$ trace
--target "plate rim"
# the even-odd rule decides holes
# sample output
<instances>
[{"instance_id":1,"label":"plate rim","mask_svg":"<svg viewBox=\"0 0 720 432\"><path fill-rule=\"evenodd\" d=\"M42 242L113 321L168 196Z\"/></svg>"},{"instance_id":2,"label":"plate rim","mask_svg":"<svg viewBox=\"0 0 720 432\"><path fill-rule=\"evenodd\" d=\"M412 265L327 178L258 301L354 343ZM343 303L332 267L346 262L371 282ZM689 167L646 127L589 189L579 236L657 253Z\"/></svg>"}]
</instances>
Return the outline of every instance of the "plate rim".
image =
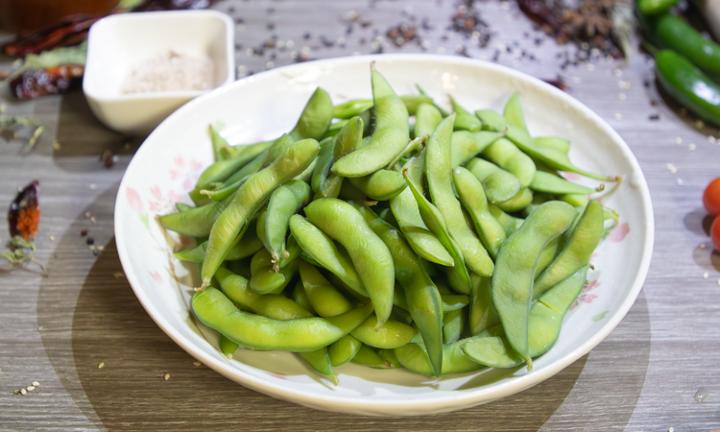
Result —
<instances>
[{"instance_id":1,"label":"plate rim","mask_svg":"<svg viewBox=\"0 0 720 432\"><path fill-rule=\"evenodd\" d=\"M294 64L276 68L241 79L202 95L182 106L159 125L146 139L143 144L150 140L167 121L180 113L189 110L206 99L251 83L258 77L287 74L291 72L354 63L368 63L376 60L379 64L395 61L426 61L432 63L475 66L499 72L517 80L538 86L567 104L570 108L583 114L619 145L622 155L632 168L630 182L640 195L642 208L645 213L643 254L629 293L618 309L593 336L564 356L536 372L516 377L492 387L493 392L483 391L484 387L455 393L441 398L386 400L375 402L371 399L354 399L348 396L311 394L261 379L213 358L177 331L164 319L145 293L132 268L125 244L124 230L121 221L126 206L120 202L121 192L127 186L129 175L133 172L135 163L148 148L141 145L128 166L119 185L114 210L114 228L117 251L126 276L136 296L152 319L170 338L187 352L207 366L226 377L250 389L278 398L321 410L367 415L396 416L418 415L454 411L489 402L512 395L538 384L553 376L587 353L604 340L626 315L635 302L646 279L653 253L654 241L654 216L651 197L645 176L634 154L626 142L607 122L591 109L570 95L535 77L505 66L482 60L430 54L384 54L341 57Z\"/></svg>"}]
</instances>

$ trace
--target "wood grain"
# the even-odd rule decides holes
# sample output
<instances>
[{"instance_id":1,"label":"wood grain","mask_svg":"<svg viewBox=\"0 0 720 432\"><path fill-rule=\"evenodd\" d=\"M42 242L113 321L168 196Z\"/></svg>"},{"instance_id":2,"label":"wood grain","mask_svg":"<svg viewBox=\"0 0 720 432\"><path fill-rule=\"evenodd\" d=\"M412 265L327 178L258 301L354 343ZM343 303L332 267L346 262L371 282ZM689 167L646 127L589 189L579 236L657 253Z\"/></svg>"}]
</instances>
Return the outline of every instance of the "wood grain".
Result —
<instances>
[{"instance_id":1,"label":"wood grain","mask_svg":"<svg viewBox=\"0 0 720 432\"><path fill-rule=\"evenodd\" d=\"M463 44L470 56L488 60L500 49L499 62L541 78L553 78L560 71L571 85L570 93L606 119L626 140L635 153L649 182L656 220L656 244L650 271L642 293L625 319L598 347L556 376L527 391L503 400L455 413L415 418L366 418L319 412L252 392L200 366L160 330L141 307L124 278L114 245L112 215L119 180L140 140L127 138L105 129L92 116L80 92L23 103L2 99L8 114L31 115L46 124L47 131L33 152L21 156L19 141L0 142L0 202L9 203L17 189L37 177L41 183L42 222L38 239L38 258L48 266L50 277L45 279L30 265L23 271L0 266L0 430L208 430L213 429L272 430L468 430L513 431L560 430L704 431L720 428L720 285L720 255L711 252L700 197L706 182L719 175L720 147L707 138L718 131L695 127L693 119L677 114L676 106L666 107L654 88L651 62L638 53L628 68L601 61L591 70L583 64L562 71L556 55L575 48L559 46L536 30L511 2L475 2L494 32L489 46L483 50L447 28L457 5L450 1L234 1L218 2L215 7L238 18L236 60L242 74L291 63L293 50L315 59L375 51L373 40L401 22L417 24L426 48L413 42L399 48L385 41L384 52L442 52L451 55ZM266 49L261 56L250 51L274 35L293 49ZM121 155L118 164L107 170L98 158L108 147ZM79 232L85 228L105 250L96 258ZM371 23L366 29L355 22L350 33L343 18L352 10ZM12 392L37 380L42 385L24 397ZM706 400L697 403L693 397L701 386L710 392ZM0 224L0 238L7 240L5 221ZM534 55L535 61L515 54L523 50ZM674 175L667 171L668 162L678 168ZM661 121L650 121L649 115L658 113ZM425 17L431 29L420 26ZM334 44L327 48L320 36ZM652 107L652 98L662 102Z\"/></svg>"}]
</instances>

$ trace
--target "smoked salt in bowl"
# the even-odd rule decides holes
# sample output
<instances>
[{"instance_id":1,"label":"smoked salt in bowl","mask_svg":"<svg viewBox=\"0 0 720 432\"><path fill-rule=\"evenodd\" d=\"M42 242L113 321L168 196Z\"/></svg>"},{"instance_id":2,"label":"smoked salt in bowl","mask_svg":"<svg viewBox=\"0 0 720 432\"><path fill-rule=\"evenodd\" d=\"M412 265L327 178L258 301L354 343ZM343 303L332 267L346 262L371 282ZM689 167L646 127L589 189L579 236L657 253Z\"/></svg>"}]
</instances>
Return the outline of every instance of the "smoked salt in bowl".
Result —
<instances>
[{"instance_id":1,"label":"smoked salt in bowl","mask_svg":"<svg viewBox=\"0 0 720 432\"><path fill-rule=\"evenodd\" d=\"M594 112L567 94L539 80L497 64L454 57L423 55L385 55L351 57L303 63L267 71L241 80L193 100L174 112L153 131L134 157L120 185L115 208L115 232L119 255L129 282L148 313L171 338L199 361L235 382L268 395L321 410L376 416L399 416L422 415L459 410L515 394L548 379L591 350L616 327L634 303L648 271L653 246L654 222L648 186L636 159L622 138ZM199 285L198 265L173 259L173 252L189 246L193 241L163 230L155 216L173 212L175 202L191 203L187 194L204 168L214 159L207 130L209 124L219 122L226 126L222 133L231 144L252 143L273 138L292 129L306 101L318 85L327 91L335 104L356 98L371 98L370 65L372 61L399 95L416 93L417 83L439 102L445 102L448 92L467 110L491 108L501 111L511 95L520 91L528 128L533 136L555 135L571 140L570 158L576 165L593 172L625 177L603 203L620 213L620 223L596 250L586 286L565 318L559 338L552 349L535 360L532 372L523 367L503 370L487 368L476 372L443 376L440 380L415 374L405 369L377 370L350 363L334 369L340 383L337 387L311 370L296 354L279 351L260 352L240 348L230 360L219 351L219 333L202 325L189 307L194 287Z\"/></svg>"}]
</instances>

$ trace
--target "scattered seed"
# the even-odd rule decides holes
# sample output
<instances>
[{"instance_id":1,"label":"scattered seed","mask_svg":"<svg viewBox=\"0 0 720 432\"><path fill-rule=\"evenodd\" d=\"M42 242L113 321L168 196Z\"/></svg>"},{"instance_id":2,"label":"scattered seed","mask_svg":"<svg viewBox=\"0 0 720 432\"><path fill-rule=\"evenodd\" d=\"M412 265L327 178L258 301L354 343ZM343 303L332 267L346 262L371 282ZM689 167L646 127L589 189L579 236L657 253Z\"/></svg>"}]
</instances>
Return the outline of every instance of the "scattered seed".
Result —
<instances>
[{"instance_id":1,"label":"scattered seed","mask_svg":"<svg viewBox=\"0 0 720 432\"><path fill-rule=\"evenodd\" d=\"M41 386L39 385L41 384L37 381L33 381L32 384L32 386L37 387Z\"/></svg>"},{"instance_id":2,"label":"scattered seed","mask_svg":"<svg viewBox=\"0 0 720 432\"><path fill-rule=\"evenodd\" d=\"M125 277L125 274L122 272L117 272L113 273L113 275L115 278L121 278Z\"/></svg>"},{"instance_id":3,"label":"scattered seed","mask_svg":"<svg viewBox=\"0 0 720 432\"><path fill-rule=\"evenodd\" d=\"M705 279L708 279L709 275L706 271L703 275L704 280Z\"/></svg>"},{"instance_id":4,"label":"scattered seed","mask_svg":"<svg viewBox=\"0 0 720 432\"><path fill-rule=\"evenodd\" d=\"M54 150L59 150L61 149L61 145L58 141L54 141L52 145Z\"/></svg>"},{"instance_id":5,"label":"scattered seed","mask_svg":"<svg viewBox=\"0 0 720 432\"><path fill-rule=\"evenodd\" d=\"M704 243L700 245L700 249L705 249L706 245Z\"/></svg>"},{"instance_id":6,"label":"scattered seed","mask_svg":"<svg viewBox=\"0 0 720 432\"><path fill-rule=\"evenodd\" d=\"M698 128L699 129L704 127L704 122L701 120L697 120L695 123L696 128Z\"/></svg>"},{"instance_id":7,"label":"scattered seed","mask_svg":"<svg viewBox=\"0 0 720 432\"><path fill-rule=\"evenodd\" d=\"M626 95L624 93L620 93L619 95L619 99L622 100L626 100Z\"/></svg>"},{"instance_id":8,"label":"scattered seed","mask_svg":"<svg viewBox=\"0 0 720 432\"><path fill-rule=\"evenodd\" d=\"M93 225L94 224L96 223L96 219L93 215L90 219L90 221Z\"/></svg>"},{"instance_id":9,"label":"scattered seed","mask_svg":"<svg viewBox=\"0 0 720 432\"><path fill-rule=\"evenodd\" d=\"M82 238L88 234L88 230L86 229L82 229L80 234Z\"/></svg>"},{"instance_id":10,"label":"scattered seed","mask_svg":"<svg viewBox=\"0 0 720 432\"><path fill-rule=\"evenodd\" d=\"M166 373L164 376L164 378L166 381L169 380L170 376L170 374Z\"/></svg>"},{"instance_id":11,"label":"scattered seed","mask_svg":"<svg viewBox=\"0 0 720 432\"><path fill-rule=\"evenodd\" d=\"M666 167L670 173L675 174L677 171L677 169L673 164L669 163L666 166Z\"/></svg>"},{"instance_id":12,"label":"scattered seed","mask_svg":"<svg viewBox=\"0 0 720 432\"><path fill-rule=\"evenodd\" d=\"M94 243L94 238L90 236L91 237L87 237L86 242L87 245L93 245Z\"/></svg>"},{"instance_id":13,"label":"scattered seed","mask_svg":"<svg viewBox=\"0 0 720 432\"><path fill-rule=\"evenodd\" d=\"M201 362L197 361L193 362L193 365L196 366L201 366L202 364Z\"/></svg>"},{"instance_id":14,"label":"scattered seed","mask_svg":"<svg viewBox=\"0 0 720 432\"><path fill-rule=\"evenodd\" d=\"M86 212L85 215L86 218L90 218L91 217L91 213L90 212Z\"/></svg>"},{"instance_id":15,"label":"scattered seed","mask_svg":"<svg viewBox=\"0 0 720 432\"><path fill-rule=\"evenodd\" d=\"M100 362L98 365L98 369L100 369L104 367L105 365L105 363L104 362Z\"/></svg>"},{"instance_id":16,"label":"scattered seed","mask_svg":"<svg viewBox=\"0 0 720 432\"><path fill-rule=\"evenodd\" d=\"M655 121L660 119L660 115L658 114L652 114L649 116L649 120L651 120Z\"/></svg>"},{"instance_id":17,"label":"scattered seed","mask_svg":"<svg viewBox=\"0 0 720 432\"><path fill-rule=\"evenodd\" d=\"M681 144L682 142L682 138L680 137L676 137L675 142L677 144Z\"/></svg>"},{"instance_id":18,"label":"scattered seed","mask_svg":"<svg viewBox=\"0 0 720 432\"><path fill-rule=\"evenodd\" d=\"M32 391L36 388L33 386L29 386L25 389L28 391Z\"/></svg>"},{"instance_id":19,"label":"scattered seed","mask_svg":"<svg viewBox=\"0 0 720 432\"><path fill-rule=\"evenodd\" d=\"M26 395L27 393L26 389L22 388L24 389L20 389L20 393L23 395Z\"/></svg>"},{"instance_id":20,"label":"scattered seed","mask_svg":"<svg viewBox=\"0 0 720 432\"><path fill-rule=\"evenodd\" d=\"M620 113L616 113L615 115L615 119L618 120L622 120L622 114Z\"/></svg>"},{"instance_id":21,"label":"scattered seed","mask_svg":"<svg viewBox=\"0 0 720 432\"><path fill-rule=\"evenodd\" d=\"M49 239L51 241L55 241L55 236L50 236Z\"/></svg>"},{"instance_id":22,"label":"scattered seed","mask_svg":"<svg viewBox=\"0 0 720 432\"><path fill-rule=\"evenodd\" d=\"M690 151L694 151L696 148L696 144L692 143L690 143L688 147L688 148Z\"/></svg>"},{"instance_id":23,"label":"scattered seed","mask_svg":"<svg viewBox=\"0 0 720 432\"><path fill-rule=\"evenodd\" d=\"M684 182L683 181L681 178L678 178L677 181L677 185L683 185Z\"/></svg>"},{"instance_id":24,"label":"scattered seed","mask_svg":"<svg viewBox=\"0 0 720 432\"><path fill-rule=\"evenodd\" d=\"M709 393L707 389L703 387L702 387L697 390L697 391L694 397L694 398L697 402L701 402L705 400L708 397Z\"/></svg>"},{"instance_id":25,"label":"scattered seed","mask_svg":"<svg viewBox=\"0 0 720 432\"><path fill-rule=\"evenodd\" d=\"M103 245L100 245L96 246L96 248L98 251L102 251L104 250L104 246Z\"/></svg>"}]
</instances>

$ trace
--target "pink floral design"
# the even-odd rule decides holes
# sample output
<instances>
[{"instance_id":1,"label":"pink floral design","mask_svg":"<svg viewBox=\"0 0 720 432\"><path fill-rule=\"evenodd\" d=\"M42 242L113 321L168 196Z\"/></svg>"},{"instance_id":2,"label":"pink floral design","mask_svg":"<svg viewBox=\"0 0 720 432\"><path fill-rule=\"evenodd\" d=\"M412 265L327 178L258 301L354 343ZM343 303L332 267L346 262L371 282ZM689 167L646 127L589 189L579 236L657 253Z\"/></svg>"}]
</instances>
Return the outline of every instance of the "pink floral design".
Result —
<instances>
[{"instance_id":1,"label":"pink floral design","mask_svg":"<svg viewBox=\"0 0 720 432\"><path fill-rule=\"evenodd\" d=\"M615 228L608 238L609 242L617 243L622 242L630 231L628 223L627 222L619 225Z\"/></svg>"},{"instance_id":2,"label":"pink floral design","mask_svg":"<svg viewBox=\"0 0 720 432\"><path fill-rule=\"evenodd\" d=\"M189 191L193 189L194 189L193 184L190 179L186 179L183 184L183 187L185 191Z\"/></svg>"},{"instance_id":3,"label":"pink floral design","mask_svg":"<svg viewBox=\"0 0 720 432\"><path fill-rule=\"evenodd\" d=\"M126 191L127 200L130 206L133 210L139 213L145 212L144 210L140 196L136 190L127 186Z\"/></svg>"},{"instance_id":4,"label":"pink floral design","mask_svg":"<svg viewBox=\"0 0 720 432\"><path fill-rule=\"evenodd\" d=\"M157 283L161 284L163 283L163 279L161 275L157 272L155 271L151 271L149 272L151 276Z\"/></svg>"},{"instance_id":5,"label":"pink floral design","mask_svg":"<svg viewBox=\"0 0 720 432\"><path fill-rule=\"evenodd\" d=\"M593 290L600 286L599 280L594 280L592 281L588 281L582 290L580 294L573 304L571 305L570 310L574 309L580 305L580 303L590 303L599 296L592 294L587 293Z\"/></svg>"},{"instance_id":6,"label":"pink floral design","mask_svg":"<svg viewBox=\"0 0 720 432\"><path fill-rule=\"evenodd\" d=\"M180 167L184 167L185 165L185 163L183 157L180 155L174 158L174 163Z\"/></svg>"},{"instance_id":7,"label":"pink floral design","mask_svg":"<svg viewBox=\"0 0 720 432\"><path fill-rule=\"evenodd\" d=\"M163 199L163 195L160 189L156 184L155 186L151 187L150 192L151 190L152 195L158 200L162 200Z\"/></svg>"},{"instance_id":8,"label":"pink floral design","mask_svg":"<svg viewBox=\"0 0 720 432\"><path fill-rule=\"evenodd\" d=\"M171 180L176 180L182 176L181 172L174 170L170 170Z\"/></svg>"},{"instance_id":9,"label":"pink floral design","mask_svg":"<svg viewBox=\"0 0 720 432\"><path fill-rule=\"evenodd\" d=\"M191 171L197 171L202 168L202 164L196 160L194 159L192 159L190 163L190 167Z\"/></svg>"}]
</instances>

